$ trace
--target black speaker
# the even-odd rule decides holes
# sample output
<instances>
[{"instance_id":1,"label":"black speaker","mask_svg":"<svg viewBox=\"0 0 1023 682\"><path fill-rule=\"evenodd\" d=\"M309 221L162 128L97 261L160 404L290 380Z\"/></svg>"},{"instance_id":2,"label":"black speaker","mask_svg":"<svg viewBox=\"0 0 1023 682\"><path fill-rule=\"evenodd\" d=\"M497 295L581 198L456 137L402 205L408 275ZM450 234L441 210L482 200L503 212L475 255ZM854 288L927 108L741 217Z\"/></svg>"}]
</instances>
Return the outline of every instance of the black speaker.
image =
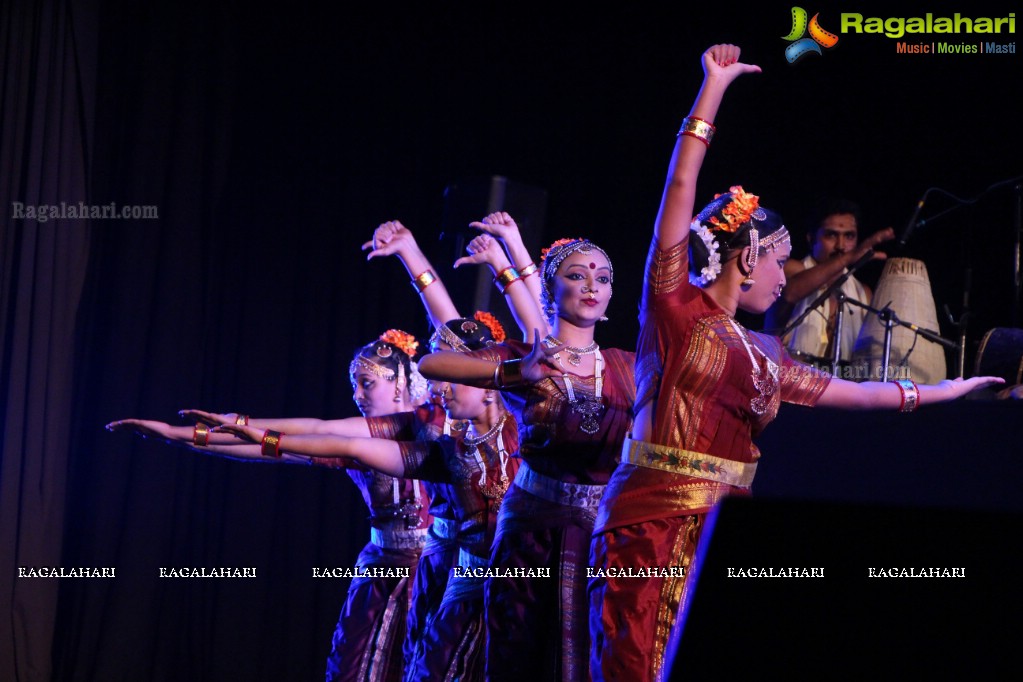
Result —
<instances>
[{"instance_id":1,"label":"black speaker","mask_svg":"<svg viewBox=\"0 0 1023 682\"><path fill-rule=\"evenodd\" d=\"M680 624L668 649L666 668L669 680L688 680L742 674L795 673L834 678L898 679L973 674L1004 661L1007 666L1015 656L1021 624L1018 606L1022 595L1016 546L1023 527L1023 515L956 510L868 506L731 497L709 515L694 570L695 588L679 615Z\"/></svg>"},{"instance_id":2,"label":"black speaker","mask_svg":"<svg viewBox=\"0 0 1023 682\"><path fill-rule=\"evenodd\" d=\"M546 190L499 176L483 178L470 178L451 183L445 188L441 239L443 251L451 262L466 255L466 246L479 232L468 227L470 222L478 221L488 214L497 211L506 211L516 221L525 245L539 264L547 199ZM493 285L492 274L487 267L466 267L449 272L445 267L444 279L455 305L464 316L471 316L475 310L489 311L500 320L512 339L520 337L508 307Z\"/></svg>"}]
</instances>

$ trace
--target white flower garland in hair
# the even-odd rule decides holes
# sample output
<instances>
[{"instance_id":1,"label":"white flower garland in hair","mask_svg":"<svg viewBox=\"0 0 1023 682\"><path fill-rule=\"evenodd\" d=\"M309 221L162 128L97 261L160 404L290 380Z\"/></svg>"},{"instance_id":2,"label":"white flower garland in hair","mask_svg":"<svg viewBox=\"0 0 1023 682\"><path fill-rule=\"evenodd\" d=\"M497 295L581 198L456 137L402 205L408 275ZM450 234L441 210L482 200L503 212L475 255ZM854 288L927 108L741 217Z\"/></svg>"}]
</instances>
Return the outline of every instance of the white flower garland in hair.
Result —
<instances>
[{"instance_id":1,"label":"white flower garland in hair","mask_svg":"<svg viewBox=\"0 0 1023 682\"><path fill-rule=\"evenodd\" d=\"M700 275L689 274L691 283L702 288L708 285L715 280L722 270L718 244L712 232L697 219L694 219L690 226L690 231L696 233L705 245L709 253L708 264L701 271Z\"/></svg>"},{"instance_id":2,"label":"white flower garland in hair","mask_svg":"<svg viewBox=\"0 0 1023 682\"><path fill-rule=\"evenodd\" d=\"M408 387L411 399L414 405L418 405L425 402L429 389L427 381L419 371L417 362L410 362L411 372Z\"/></svg>"}]
</instances>

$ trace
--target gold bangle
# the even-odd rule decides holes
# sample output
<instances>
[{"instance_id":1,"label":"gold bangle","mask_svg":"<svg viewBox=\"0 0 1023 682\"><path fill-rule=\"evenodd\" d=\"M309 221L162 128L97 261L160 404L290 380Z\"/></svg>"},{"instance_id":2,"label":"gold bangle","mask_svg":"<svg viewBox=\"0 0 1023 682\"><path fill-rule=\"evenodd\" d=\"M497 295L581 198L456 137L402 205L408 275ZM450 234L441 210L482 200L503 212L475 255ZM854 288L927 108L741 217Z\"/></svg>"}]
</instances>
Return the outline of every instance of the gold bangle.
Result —
<instances>
[{"instance_id":1,"label":"gold bangle","mask_svg":"<svg viewBox=\"0 0 1023 682\"><path fill-rule=\"evenodd\" d=\"M502 270L494 279L494 283L502 294L504 294L510 285L521 278L520 274L512 265Z\"/></svg>"},{"instance_id":2,"label":"gold bangle","mask_svg":"<svg viewBox=\"0 0 1023 682\"><path fill-rule=\"evenodd\" d=\"M195 446L205 446L208 444L209 430L208 426L203 423L195 423L192 441Z\"/></svg>"},{"instance_id":3,"label":"gold bangle","mask_svg":"<svg viewBox=\"0 0 1023 682\"><path fill-rule=\"evenodd\" d=\"M418 292L422 293L428 286L437 280L437 279L432 270L428 269L414 278L412 284Z\"/></svg>"},{"instance_id":4,"label":"gold bangle","mask_svg":"<svg viewBox=\"0 0 1023 682\"><path fill-rule=\"evenodd\" d=\"M249 425L249 416L244 414L236 414L235 425Z\"/></svg>"},{"instance_id":5,"label":"gold bangle","mask_svg":"<svg viewBox=\"0 0 1023 682\"><path fill-rule=\"evenodd\" d=\"M709 147L711 141L716 131L716 127L709 122L694 116L684 118L682 127L677 135L685 135L690 136L700 140Z\"/></svg>"},{"instance_id":6,"label":"gold bangle","mask_svg":"<svg viewBox=\"0 0 1023 682\"><path fill-rule=\"evenodd\" d=\"M513 360L505 360L499 364L496 383L497 387L502 389L516 387L524 384L523 379L521 365L523 360L519 359Z\"/></svg>"},{"instance_id":7,"label":"gold bangle","mask_svg":"<svg viewBox=\"0 0 1023 682\"><path fill-rule=\"evenodd\" d=\"M281 458L280 447L280 439L284 434L283 433L267 429L264 433L261 443L261 453L264 457L277 458Z\"/></svg>"},{"instance_id":8,"label":"gold bangle","mask_svg":"<svg viewBox=\"0 0 1023 682\"><path fill-rule=\"evenodd\" d=\"M535 274L538 270L538 267L535 263L531 262L519 271L520 278L524 279L531 275Z\"/></svg>"}]
</instances>

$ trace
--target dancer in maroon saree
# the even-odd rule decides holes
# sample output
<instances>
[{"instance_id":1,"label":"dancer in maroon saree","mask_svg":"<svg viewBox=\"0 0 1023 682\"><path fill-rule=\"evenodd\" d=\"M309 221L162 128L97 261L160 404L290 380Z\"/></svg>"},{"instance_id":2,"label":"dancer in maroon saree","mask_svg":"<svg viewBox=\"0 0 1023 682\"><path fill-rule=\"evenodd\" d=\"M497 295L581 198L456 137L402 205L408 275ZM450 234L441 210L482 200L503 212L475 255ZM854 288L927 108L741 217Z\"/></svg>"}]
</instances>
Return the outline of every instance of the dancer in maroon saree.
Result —
<instances>
[{"instance_id":1,"label":"dancer in maroon saree","mask_svg":"<svg viewBox=\"0 0 1023 682\"><path fill-rule=\"evenodd\" d=\"M578 239L557 241L547 253L541 269L545 306L553 333L541 341L538 331L533 346L514 341L469 354L435 353L421 363L426 376L501 389L520 425L518 458L523 461L502 506L489 565L497 572L486 583L488 628L487 679L587 680L588 612L585 589L588 553L596 508L631 423L633 396L633 354L615 349L600 349L593 337L594 328L604 315L611 292L612 269L606 253L590 241ZM521 273L506 264L490 262L504 288L523 287Z\"/></svg>"},{"instance_id":2,"label":"dancer in maroon saree","mask_svg":"<svg viewBox=\"0 0 1023 682\"><path fill-rule=\"evenodd\" d=\"M250 426L229 423L216 428L265 445L269 437L275 446L269 456L288 454L311 459L313 463L326 464L339 458L350 458L369 468L393 476L430 480L445 504L432 508L434 523L447 528L439 535L453 537L459 552L438 605L426 604L428 592L421 592L422 603L415 604L415 619L425 624L406 663L405 680L483 680L486 635L483 594L483 577L474 573L486 566L501 499L515 473L517 462L508 456L518 447L518 431L514 419L507 413L497 391L441 382L433 386L450 420L467 420L466 430L434 440L401 441L328 435L267 434ZM493 338L484 321L459 319L442 326L437 343L454 348L482 348Z\"/></svg>"},{"instance_id":3,"label":"dancer in maroon saree","mask_svg":"<svg viewBox=\"0 0 1023 682\"><path fill-rule=\"evenodd\" d=\"M591 561L598 574L590 584L594 637L591 670L594 680L663 680L673 631L692 587L693 565L707 512L726 495L748 495L761 454L752 439L776 416L781 401L848 409L914 409L921 404L953 399L993 381L988 377L943 382L937 386L918 386L911 381L853 383L824 374L789 357L778 338L745 329L734 317L738 309L761 315L778 298L785 283L784 266L791 249L789 235L778 215L760 206L758 197L737 186L718 196L693 219L697 176L715 130L713 123L724 92L738 75L757 72L760 68L740 62L738 47L718 44L703 53L704 84L679 133L655 226L644 282L636 360L637 391L634 439L625 442L620 463L608 485L596 524ZM657 573L644 579L616 576L618 569L641 569ZM684 675L684 660L671 672Z\"/></svg>"}]
</instances>

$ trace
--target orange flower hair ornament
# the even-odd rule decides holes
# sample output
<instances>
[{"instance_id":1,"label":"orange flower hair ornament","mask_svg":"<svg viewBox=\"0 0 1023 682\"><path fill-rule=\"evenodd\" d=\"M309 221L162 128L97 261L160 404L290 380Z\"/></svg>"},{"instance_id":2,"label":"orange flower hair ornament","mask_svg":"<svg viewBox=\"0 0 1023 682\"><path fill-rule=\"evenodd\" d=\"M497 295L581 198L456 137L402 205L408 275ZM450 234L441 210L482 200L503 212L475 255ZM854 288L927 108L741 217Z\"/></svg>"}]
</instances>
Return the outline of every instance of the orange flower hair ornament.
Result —
<instances>
[{"instance_id":1,"label":"orange flower hair ornament","mask_svg":"<svg viewBox=\"0 0 1023 682\"><path fill-rule=\"evenodd\" d=\"M507 338L505 330L497 318L490 314L484 311L478 311L474 314L474 318L489 329L495 343L501 343Z\"/></svg>"},{"instance_id":2,"label":"orange flower hair ornament","mask_svg":"<svg viewBox=\"0 0 1023 682\"><path fill-rule=\"evenodd\" d=\"M759 208L759 197L744 190L740 184L730 187L731 200L722 210L723 221L716 216L711 216L708 222L715 227L711 229L733 233L737 232L740 227L752 219ZM713 198L717 199L723 195L718 194Z\"/></svg>"},{"instance_id":3,"label":"orange flower hair ornament","mask_svg":"<svg viewBox=\"0 0 1023 682\"><path fill-rule=\"evenodd\" d=\"M380 336L378 340L391 344L406 354L410 358L414 357L417 351L419 344L413 335L398 329L390 329Z\"/></svg>"},{"instance_id":4,"label":"orange flower hair ornament","mask_svg":"<svg viewBox=\"0 0 1023 682\"><path fill-rule=\"evenodd\" d=\"M541 249L541 269L546 260L548 255L552 250L557 251L559 248L571 243L579 241L583 241L582 238L563 238L555 241L548 247Z\"/></svg>"}]
</instances>

